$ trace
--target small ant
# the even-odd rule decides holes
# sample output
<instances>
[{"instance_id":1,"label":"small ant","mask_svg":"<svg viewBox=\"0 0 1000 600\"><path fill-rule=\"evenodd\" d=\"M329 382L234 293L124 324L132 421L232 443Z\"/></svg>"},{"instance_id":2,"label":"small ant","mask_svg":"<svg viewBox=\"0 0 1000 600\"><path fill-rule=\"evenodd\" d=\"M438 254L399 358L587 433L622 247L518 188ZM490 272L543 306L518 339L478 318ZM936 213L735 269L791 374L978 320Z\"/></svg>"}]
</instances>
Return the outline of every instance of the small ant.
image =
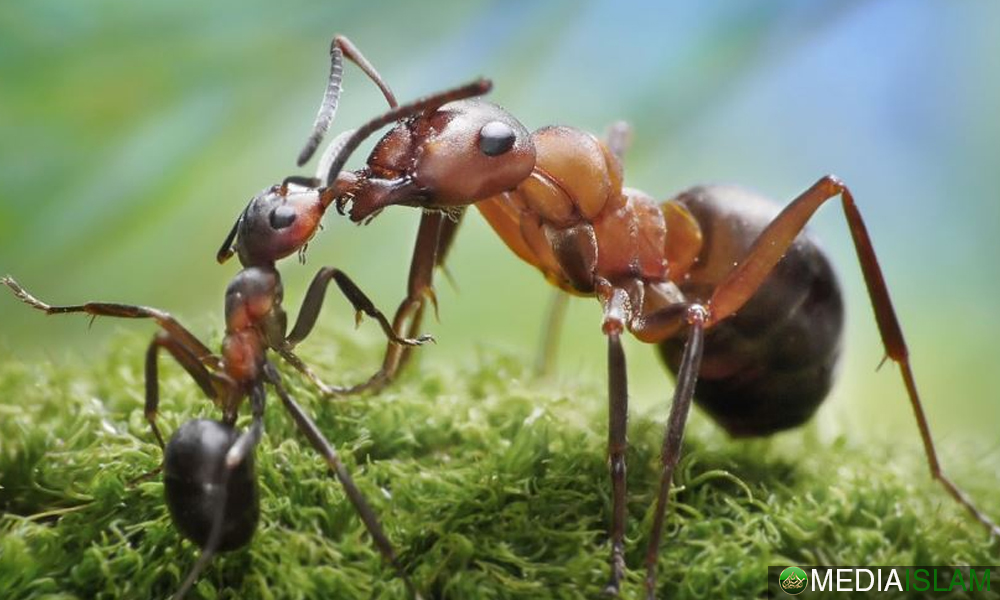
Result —
<instances>
[{"instance_id":1,"label":"small ant","mask_svg":"<svg viewBox=\"0 0 1000 600\"><path fill-rule=\"evenodd\" d=\"M916 419L932 476L996 537L1000 529L942 472L918 394L903 335L866 227L848 187L836 177L824 176L780 211L773 203L735 186L696 186L660 204L641 190L623 187L622 158L628 139L627 127L614 127L606 141L570 126L546 126L531 133L503 107L480 99L466 99L443 105L400 122L380 139L361 170L330 173L326 185L346 191L336 199L337 211L365 224L391 205L411 206L423 210L405 296L394 317L393 330L411 335L419 325L426 298L433 302L432 276L450 248L463 210L473 204L509 248L564 293L598 299L603 309L602 331L608 342L609 406L608 447L612 493L610 580L605 591L617 595L625 568L627 376L621 336L626 330L643 342L654 344L677 380L661 452L661 474L652 529L645 557L647 598L655 598L657 561L669 492L692 399L734 437L764 436L802 424L810 418L829 391L839 353L844 302L828 258L803 230L817 208L839 195L887 356L898 365ZM379 390L392 380L408 356L407 347L389 345L380 371L352 391ZM299 164L304 164L318 145L329 110L325 102ZM366 63L365 72L384 90L382 78ZM328 86L327 95L339 93L339 84ZM337 37L333 50L346 41Z\"/></svg>"},{"instance_id":2,"label":"small ant","mask_svg":"<svg viewBox=\"0 0 1000 600\"><path fill-rule=\"evenodd\" d=\"M150 342L145 361L146 388L145 415L158 444L164 451L164 488L169 511L178 530L203 550L174 597L183 597L216 552L234 550L249 543L259 518L252 454L263 433L266 385L270 383L302 433L330 467L367 529L376 548L401 577L412 596L418 598L372 508L332 446L284 386L276 366L267 358L267 349L273 350L298 369L308 371L293 350L313 329L330 282L334 281L357 312L377 319L390 343L414 347L432 340L430 336L398 337L387 319L345 273L335 268L322 268L313 279L291 332L287 332L287 316L282 307L283 287L274 262L301 250L316 232L325 209L342 192L330 187L290 188L302 178L291 177L263 191L250 201L219 254L223 259L236 252L242 265L225 292L226 330L220 355L215 354L168 313L151 307L99 302L62 306L50 305L34 297L9 276L0 279L23 302L48 314L74 313L155 320L161 329ZM222 420L196 419L182 424L166 444L156 421L159 402L158 355L164 349L178 362L222 412ZM448 102L488 92L491 82L481 80L395 108L342 136L331 152L330 167L337 172L360 143L381 127ZM234 427L241 404L248 396L253 420L247 430L239 433ZM309 372L310 377L326 393L349 390L327 386Z\"/></svg>"}]
</instances>

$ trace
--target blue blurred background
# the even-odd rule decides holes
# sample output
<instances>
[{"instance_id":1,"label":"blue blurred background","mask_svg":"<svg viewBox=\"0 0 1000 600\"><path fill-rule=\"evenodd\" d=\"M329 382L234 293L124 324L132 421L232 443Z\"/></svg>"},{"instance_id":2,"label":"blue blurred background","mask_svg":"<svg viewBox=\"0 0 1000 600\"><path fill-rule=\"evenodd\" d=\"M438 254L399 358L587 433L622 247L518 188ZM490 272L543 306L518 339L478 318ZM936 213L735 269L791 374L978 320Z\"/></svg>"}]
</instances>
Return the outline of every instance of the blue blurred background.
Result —
<instances>
[{"instance_id":1,"label":"blue blurred background","mask_svg":"<svg viewBox=\"0 0 1000 600\"><path fill-rule=\"evenodd\" d=\"M335 32L346 34L366 53L403 100L483 74L496 81L492 96L532 128L560 122L599 132L615 119L626 119L635 129L626 164L627 183L664 199L697 182L738 182L785 203L825 173L836 173L851 185L871 230L903 323L936 436L945 445L976 439L991 464L1000 463L1000 385L998 381L1000 217L997 188L1000 92L1000 3L970 0L869 2L769 0L680 2L414 2L322 3L39 1L0 6L0 273L12 273L41 298L60 303L97 299L149 304L171 310L214 346L221 326L222 293L237 265L218 266L212 257L248 197L295 171L293 161L310 126L326 80L328 42ZM550 290L535 271L518 262L473 211L459 236L450 266L459 288L440 283L441 322L426 324L440 343L420 351L424 365L473 361L473 349L497 347L532 356ZM874 373L882 354L843 218L836 204L822 210L813 227L834 258L848 296L849 318L841 381L820 416L820 431L857 431L917 447L917 434L894 368ZM295 309L310 278L322 264L346 269L389 312L402 296L418 215L409 209L388 210L369 227L357 227L331 214L310 249L308 265L283 262L289 308ZM89 330L85 319L45 319L0 293L0 357L63 358L67 353L101 361L101 348L113 331L142 325L102 320ZM559 362L561 377L604 380L604 348L596 302L573 301ZM671 386L649 347L628 343L634 404L662 416ZM335 129L355 125L384 107L376 89L352 66L347 67L345 96ZM334 328L350 328L349 307L331 301L322 322ZM359 335L378 338L370 325Z\"/></svg>"}]
</instances>

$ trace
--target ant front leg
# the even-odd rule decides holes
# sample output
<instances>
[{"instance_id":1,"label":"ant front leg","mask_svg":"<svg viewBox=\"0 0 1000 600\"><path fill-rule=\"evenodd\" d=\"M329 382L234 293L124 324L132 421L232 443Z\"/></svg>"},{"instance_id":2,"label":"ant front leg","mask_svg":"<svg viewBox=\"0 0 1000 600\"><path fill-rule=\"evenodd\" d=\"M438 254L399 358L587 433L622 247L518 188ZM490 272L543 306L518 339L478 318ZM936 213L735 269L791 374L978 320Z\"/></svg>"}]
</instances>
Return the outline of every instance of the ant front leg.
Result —
<instances>
[{"instance_id":1,"label":"ant front leg","mask_svg":"<svg viewBox=\"0 0 1000 600\"><path fill-rule=\"evenodd\" d=\"M405 338L398 335L385 316L353 281L343 272L337 268L324 267L315 276L308 290L295 325L285 341L292 348L307 337L316 323L330 280L335 281L343 294L351 303L356 312L356 320L359 324L363 313L377 320L389 341L396 345L418 346L434 339L428 335L421 335L415 338Z\"/></svg>"},{"instance_id":2,"label":"ant front leg","mask_svg":"<svg viewBox=\"0 0 1000 600\"><path fill-rule=\"evenodd\" d=\"M877 260L869 234L851 193L843 182L832 176L825 176L789 204L765 229L753 244L746 257L716 288L708 304L710 312L706 327L710 327L740 309L754 294L817 209L828 200L839 195L861 268L887 358L897 363L917 422L932 477L940 482L952 497L995 536L1000 536L1000 527L976 507L968 496L946 476L940 465L916 386L904 337L893 307L882 271Z\"/></svg>"},{"instance_id":3,"label":"ant front leg","mask_svg":"<svg viewBox=\"0 0 1000 600\"><path fill-rule=\"evenodd\" d=\"M145 416L160 447L164 447L164 440L156 422L159 400L157 355L161 348L166 349L189 374L210 399L217 400L220 391L229 381L208 370L221 368L221 359L213 354L207 347L168 313L149 307L113 303L93 302L77 305L52 306L37 299L10 277L2 277L0 282L7 286L24 303L47 314L59 314L79 312L89 314L93 317L108 316L123 318L147 318L155 320L163 330L156 335L147 350L145 366L146 385Z\"/></svg>"},{"instance_id":4,"label":"ant front leg","mask_svg":"<svg viewBox=\"0 0 1000 600\"><path fill-rule=\"evenodd\" d=\"M437 236L437 244L434 256L434 267L440 269L447 280L454 286L456 285L445 263L465 214L465 208L446 215L442 214ZM419 296L432 302L436 318L438 315L437 298L433 288L433 268L427 269L422 262L420 268L416 269L411 265L410 281L408 287L409 295L414 297ZM416 335L422 321L424 307L422 305L410 321L410 324L406 331L407 336L412 337ZM403 347L397 369L403 369L412 355L412 347ZM403 319L397 332L402 333L402 327ZM420 242L418 230L418 246Z\"/></svg>"},{"instance_id":5,"label":"ant front leg","mask_svg":"<svg viewBox=\"0 0 1000 600\"><path fill-rule=\"evenodd\" d=\"M407 295L396 311L392 324L392 330L398 335L413 335L421 323L426 299L430 299L436 310L437 302L432 286L434 268L443 262L444 253L439 252L439 248L448 249L457 229L457 221L446 226L446 216L439 212L424 212L421 218L409 273ZM382 367L367 381L354 387L353 391L379 391L392 381L408 358L408 349L396 344L390 343L386 350Z\"/></svg>"},{"instance_id":6,"label":"ant front leg","mask_svg":"<svg viewBox=\"0 0 1000 600\"><path fill-rule=\"evenodd\" d=\"M356 312L356 321L360 322L361 314L366 314L376 319L390 342L390 347L403 346L418 346L434 339L428 335L423 335L413 338L400 337L385 316L353 281L344 273L338 269L326 267L320 270L314 278L307 292L295 324L282 347L276 349L283 358L312 381L325 395L343 395L362 390L365 383L355 387L331 386L326 384L293 352L293 348L308 336L314 327L325 298L326 291L331 281L335 281L343 294L350 301Z\"/></svg>"}]
</instances>

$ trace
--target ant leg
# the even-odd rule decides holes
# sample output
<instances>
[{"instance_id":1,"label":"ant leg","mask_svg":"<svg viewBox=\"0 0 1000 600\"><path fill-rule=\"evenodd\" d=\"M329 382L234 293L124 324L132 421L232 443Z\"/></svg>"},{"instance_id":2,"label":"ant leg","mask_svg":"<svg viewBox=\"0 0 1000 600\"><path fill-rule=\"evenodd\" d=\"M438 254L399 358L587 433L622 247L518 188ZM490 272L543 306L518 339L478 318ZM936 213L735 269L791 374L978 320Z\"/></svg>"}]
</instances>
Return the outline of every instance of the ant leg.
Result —
<instances>
[{"instance_id":1,"label":"ant leg","mask_svg":"<svg viewBox=\"0 0 1000 600\"><path fill-rule=\"evenodd\" d=\"M250 390L250 401L252 416L252 422L249 428L238 437L226 453L224 462L218 474L217 486L220 491L214 512L211 531L198 559L172 600L181 600L194 584L198 577L214 556L222 539L225 509L227 503L228 481L231 473L236 470L253 451L262 437L264 428L263 420L266 397L263 385L258 383Z\"/></svg>"},{"instance_id":2,"label":"ant leg","mask_svg":"<svg viewBox=\"0 0 1000 600\"><path fill-rule=\"evenodd\" d=\"M238 437L226 454L225 463L225 470L228 474L237 468L247 456L251 454L263 435L264 429L263 419L266 400L266 394L262 383L251 388L250 401L252 421L250 427ZM215 534L216 527L214 525L212 534ZM222 527L218 527L220 534Z\"/></svg>"},{"instance_id":3,"label":"ant leg","mask_svg":"<svg viewBox=\"0 0 1000 600\"><path fill-rule=\"evenodd\" d=\"M437 246L434 263L453 287L457 288L455 281L447 267L445 262L465 214L464 208L456 212L450 213L442 219L439 230ZM437 318L438 307L436 295L432 286L433 271L425 275L421 272L420 277L426 277L423 295L431 300ZM419 329L423 316L425 306L422 302L415 314L411 317L409 326L406 331L407 337L414 337ZM405 347L401 349L397 370L404 368L412 356L412 347ZM411 265L411 281L413 278L413 269ZM410 285L411 290L415 286Z\"/></svg>"},{"instance_id":4,"label":"ant leg","mask_svg":"<svg viewBox=\"0 0 1000 600\"><path fill-rule=\"evenodd\" d=\"M356 312L356 320L359 324L363 313L377 320L391 344L414 346L433 340L432 336L422 335L414 339L399 337L385 316L353 281L344 273L337 268L324 267L315 276L306 294L295 325L285 341L288 347L292 348L308 336L316 322L330 281L335 281L343 294L350 301Z\"/></svg>"},{"instance_id":5,"label":"ant leg","mask_svg":"<svg viewBox=\"0 0 1000 600\"><path fill-rule=\"evenodd\" d=\"M399 563L395 550L380 524L378 518L365 497L356 484L334 448L326 439L313 421L285 390L277 370L271 363L265 363L265 373L277 392L283 404L292 417L299 429L313 447L322 457L343 487L348 498L353 505L372 538L373 543L386 561L395 569L414 598L421 598Z\"/></svg>"},{"instance_id":6,"label":"ant leg","mask_svg":"<svg viewBox=\"0 0 1000 600\"><path fill-rule=\"evenodd\" d=\"M612 516L610 532L611 550L610 564L611 578L604 592L615 596L619 593L620 583L625 574L624 545L624 531L627 514L626 495L626 463L628 398L626 361L619 332L608 334L609 431L608 441L609 467L612 491Z\"/></svg>"},{"instance_id":7,"label":"ant leg","mask_svg":"<svg viewBox=\"0 0 1000 600\"><path fill-rule=\"evenodd\" d=\"M434 266L438 264L437 258L445 217L439 212L424 212L421 218L412 258L408 281L408 293L397 309L391 327L398 335L404 332L411 333L418 327L422 319L425 299L429 298L436 310L437 305L432 286ZM369 391L377 392L382 389L394 379L403 363L407 349L397 344L390 343L386 350L381 368L365 382L354 387L354 392ZM445 245L451 242L449 235Z\"/></svg>"},{"instance_id":8,"label":"ant leg","mask_svg":"<svg viewBox=\"0 0 1000 600\"><path fill-rule=\"evenodd\" d=\"M940 482L950 495L995 536L1000 536L1000 526L979 510L965 493L947 477L941 468L916 386L905 341L866 227L850 191L843 182L832 176L825 176L798 197L782 211L757 238L744 260L717 286L708 304L709 314L705 327L710 327L738 310L756 291L816 210L826 201L839 195L861 268L887 358L897 363L915 416L932 477Z\"/></svg>"},{"instance_id":9,"label":"ant leg","mask_svg":"<svg viewBox=\"0 0 1000 600\"><path fill-rule=\"evenodd\" d=\"M603 307L602 331L608 338L608 389L609 411L608 446L609 472L612 491L612 516L609 534L611 547L610 566L610 581L604 590L605 594L617 596L625 573L624 546L624 533L627 514L626 474L628 391L626 361L620 337L630 317L632 303L627 291L604 280L598 282L597 293Z\"/></svg>"},{"instance_id":10,"label":"ant leg","mask_svg":"<svg viewBox=\"0 0 1000 600\"><path fill-rule=\"evenodd\" d=\"M663 442L661 454L661 476L653 522L646 558L646 594L648 600L656 600L656 567L668 499L674 471L679 459L685 426L688 416L701 363L707 310L699 305L692 305L687 310L687 318L690 328L679 369L674 395Z\"/></svg>"},{"instance_id":11,"label":"ant leg","mask_svg":"<svg viewBox=\"0 0 1000 600\"><path fill-rule=\"evenodd\" d=\"M221 368L221 359L213 354L201 341L172 317L169 313L153 308L142 306L100 302L90 302L78 305L53 306L40 301L29 293L12 278L6 276L0 278L0 282L10 288L18 299L32 307L49 315L79 312L89 314L96 318L98 316L109 316L121 318L148 318L153 320L176 340L191 352L197 361L213 369Z\"/></svg>"},{"instance_id":12,"label":"ant leg","mask_svg":"<svg viewBox=\"0 0 1000 600\"><path fill-rule=\"evenodd\" d=\"M145 364L146 394L144 414L161 449L166 446L156 421L159 403L158 356L160 348L166 349L195 381L210 400L216 400L218 395L212 375L187 346L163 330L155 335L147 350Z\"/></svg>"},{"instance_id":13,"label":"ant leg","mask_svg":"<svg viewBox=\"0 0 1000 600\"><path fill-rule=\"evenodd\" d=\"M465 213L464 208L441 219L437 237L437 245L434 260L434 266L440 269L448 281L455 287L455 282L445 263ZM429 269L421 263L418 274L413 272L417 269L417 248L414 253L414 261L411 265L410 281L409 288L413 297L415 289L423 288L422 295L431 300L436 316L438 308L436 296L432 285L433 275L433 268ZM420 306L412 316L406 334L409 338L415 336L421 323L425 306L422 300ZM412 355L412 347L401 348L398 363L396 367L397 371L405 367ZM423 284L414 284L414 280L423 280ZM418 231L418 246L420 242L420 232Z\"/></svg>"},{"instance_id":14,"label":"ant leg","mask_svg":"<svg viewBox=\"0 0 1000 600\"><path fill-rule=\"evenodd\" d=\"M561 290L555 288L551 295L549 305L542 327L542 334L540 338L534 368L535 376L545 376L551 374L558 351L560 337L569 299L569 295Z\"/></svg>"},{"instance_id":15,"label":"ant leg","mask_svg":"<svg viewBox=\"0 0 1000 600\"><path fill-rule=\"evenodd\" d=\"M149 318L154 320L164 329L154 337L147 351L145 367L146 385L145 416L161 449L166 445L156 422L159 401L157 355L160 348L165 348L189 374L210 399L216 399L218 395L212 373L206 367L217 369L221 367L221 359L213 354L204 344L166 312L147 307L110 303L93 302L80 305L54 306L46 304L30 294L11 277L2 277L0 283L6 284L21 301L48 314L82 312L94 316L111 316L125 318Z\"/></svg>"},{"instance_id":16,"label":"ant leg","mask_svg":"<svg viewBox=\"0 0 1000 600\"><path fill-rule=\"evenodd\" d=\"M452 286L458 289L455 281L445 263L465 213L464 208L457 212L448 214L441 222L438 234L437 250L435 256L435 265L442 273ZM406 333L407 337L414 337L419 329L423 317L424 305L422 304L411 320ZM427 282L424 293L432 302L436 318L438 308L437 299L432 286L433 271L426 276ZM397 369L403 369L412 356L412 347L401 348L401 353Z\"/></svg>"},{"instance_id":17,"label":"ant leg","mask_svg":"<svg viewBox=\"0 0 1000 600\"><path fill-rule=\"evenodd\" d=\"M312 382L320 391L323 396L336 396L349 395L354 391L354 387L342 386L331 386L322 381L320 377L300 358L288 347L283 347L276 350L282 358Z\"/></svg>"}]
</instances>

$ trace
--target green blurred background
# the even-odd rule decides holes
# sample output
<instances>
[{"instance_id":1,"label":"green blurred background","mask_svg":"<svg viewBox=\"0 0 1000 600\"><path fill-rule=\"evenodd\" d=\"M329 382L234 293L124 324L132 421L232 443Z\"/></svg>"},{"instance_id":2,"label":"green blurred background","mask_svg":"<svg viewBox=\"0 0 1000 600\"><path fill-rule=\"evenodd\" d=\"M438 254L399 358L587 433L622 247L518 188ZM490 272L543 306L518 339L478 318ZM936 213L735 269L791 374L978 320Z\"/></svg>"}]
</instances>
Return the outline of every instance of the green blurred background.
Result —
<instances>
[{"instance_id":1,"label":"green blurred background","mask_svg":"<svg viewBox=\"0 0 1000 600\"><path fill-rule=\"evenodd\" d=\"M326 80L328 42L335 32L346 34L366 53L403 100L483 74L495 79L493 97L532 128L560 122L599 132L615 118L631 121L636 135L625 165L628 184L664 198L698 182L739 182L785 203L825 173L836 173L851 185L871 230L905 329L936 437L944 448L974 440L984 465L1000 465L1000 398L997 303L1000 214L997 189L1000 92L1000 3L977 1L800 2L772 0L680 2L433 2L150 3L66 0L1 3L0 14L0 272L14 275L39 297L58 304L98 299L154 305L171 311L214 346L219 339L223 291L238 265L217 266L213 255L248 197L295 171L293 161L310 126ZM532 358L549 290L537 273L517 261L473 211L458 239L450 266L458 288L440 282L441 323L426 323L440 343L420 351L424 366L473 361L476 348L500 347ZM848 296L849 321L841 380L817 421L822 435L856 431L919 452L916 430L894 368L874 373L882 354L842 215L831 205L815 221L814 228L833 256ZM330 214L303 267L291 259L282 264L288 307L294 312L312 275L322 264L345 268L387 313L402 296L418 214L394 208L363 228ZM46 319L0 293L0 357L63 360L69 355L101 361L101 349L114 330L150 326L103 319L89 329L85 318ZM560 377L604 379L604 348L596 302L573 301L559 359ZM665 414L671 386L649 347L629 341L632 393L637 409ZM384 108L379 94L353 66L346 67L346 94L334 129L351 127ZM329 327L350 328L349 307L336 299L321 317ZM357 335L378 341L370 324ZM322 333L306 344L322 347Z\"/></svg>"}]
</instances>

